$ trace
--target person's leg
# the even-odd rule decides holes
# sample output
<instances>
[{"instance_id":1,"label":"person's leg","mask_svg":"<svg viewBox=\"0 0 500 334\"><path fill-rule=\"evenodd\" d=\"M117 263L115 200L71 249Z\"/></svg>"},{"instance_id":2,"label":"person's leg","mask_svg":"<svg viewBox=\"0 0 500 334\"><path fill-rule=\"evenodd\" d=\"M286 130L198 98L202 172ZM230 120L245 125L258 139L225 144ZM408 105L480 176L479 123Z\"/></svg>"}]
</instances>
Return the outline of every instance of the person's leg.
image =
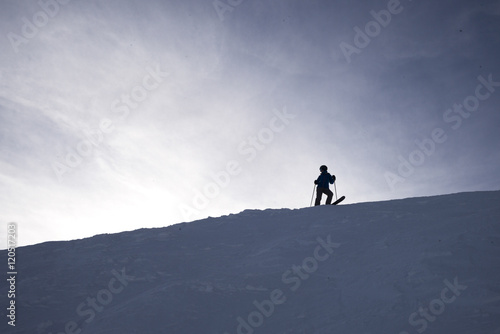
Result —
<instances>
[{"instance_id":1,"label":"person's leg","mask_svg":"<svg viewBox=\"0 0 500 334\"><path fill-rule=\"evenodd\" d=\"M316 195L315 206L321 205L320 204L321 200L323 191L323 188L317 187L316 191Z\"/></svg>"},{"instance_id":2,"label":"person's leg","mask_svg":"<svg viewBox=\"0 0 500 334\"><path fill-rule=\"evenodd\" d=\"M329 205L331 204L333 196L333 192L331 190L327 189L326 188L324 192L327 196L327 199L326 204Z\"/></svg>"}]
</instances>

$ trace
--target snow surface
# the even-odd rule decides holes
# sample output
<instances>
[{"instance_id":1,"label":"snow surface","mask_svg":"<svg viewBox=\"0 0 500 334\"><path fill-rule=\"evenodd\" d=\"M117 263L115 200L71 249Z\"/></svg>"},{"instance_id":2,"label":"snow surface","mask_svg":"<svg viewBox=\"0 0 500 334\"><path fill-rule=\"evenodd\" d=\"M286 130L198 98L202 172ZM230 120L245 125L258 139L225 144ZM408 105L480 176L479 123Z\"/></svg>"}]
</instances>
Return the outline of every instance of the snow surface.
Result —
<instances>
[{"instance_id":1,"label":"snow surface","mask_svg":"<svg viewBox=\"0 0 500 334\"><path fill-rule=\"evenodd\" d=\"M65 242L49 242L17 249L17 293L16 327L7 326L6 307L1 308L1 333L191 333L362 333L455 333L500 333L500 191L467 193L357 204L296 209L247 210L238 214L153 229L144 229ZM2 284L1 298L6 306L6 287ZM6 259L5 249L0 257Z\"/></svg>"}]
</instances>

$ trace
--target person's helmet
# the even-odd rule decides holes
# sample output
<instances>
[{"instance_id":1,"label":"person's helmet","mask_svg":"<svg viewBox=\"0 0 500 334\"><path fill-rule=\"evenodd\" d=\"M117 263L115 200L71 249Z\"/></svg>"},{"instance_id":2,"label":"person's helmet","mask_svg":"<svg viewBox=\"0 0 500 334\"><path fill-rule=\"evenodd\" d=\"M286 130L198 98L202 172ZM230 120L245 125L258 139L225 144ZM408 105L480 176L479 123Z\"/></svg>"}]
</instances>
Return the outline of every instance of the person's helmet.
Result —
<instances>
[{"instance_id":1,"label":"person's helmet","mask_svg":"<svg viewBox=\"0 0 500 334\"><path fill-rule=\"evenodd\" d=\"M321 172L326 171L327 171L328 167L326 165L322 165L321 167L320 165L320 170Z\"/></svg>"}]
</instances>

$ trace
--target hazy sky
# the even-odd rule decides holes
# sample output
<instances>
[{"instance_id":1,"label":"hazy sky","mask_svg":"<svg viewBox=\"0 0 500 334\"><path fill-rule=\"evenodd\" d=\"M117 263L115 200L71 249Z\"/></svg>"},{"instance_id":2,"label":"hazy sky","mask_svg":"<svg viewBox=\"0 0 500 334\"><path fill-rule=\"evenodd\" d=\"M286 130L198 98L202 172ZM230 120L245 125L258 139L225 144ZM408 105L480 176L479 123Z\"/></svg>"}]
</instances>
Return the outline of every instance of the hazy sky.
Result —
<instances>
[{"instance_id":1,"label":"hazy sky","mask_svg":"<svg viewBox=\"0 0 500 334\"><path fill-rule=\"evenodd\" d=\"M1 248L5 248L6 222L18 222L19 245L55 240L66 240L141 228L156 227L252 209L308 207L320 164L326 164L337 177L337 196L345 195L349 203L467 191L500 189L500 42L500 1L413 1L289 0L151 1L3 0L0 5L0 186Z\"/></svg>"}]
</instances>

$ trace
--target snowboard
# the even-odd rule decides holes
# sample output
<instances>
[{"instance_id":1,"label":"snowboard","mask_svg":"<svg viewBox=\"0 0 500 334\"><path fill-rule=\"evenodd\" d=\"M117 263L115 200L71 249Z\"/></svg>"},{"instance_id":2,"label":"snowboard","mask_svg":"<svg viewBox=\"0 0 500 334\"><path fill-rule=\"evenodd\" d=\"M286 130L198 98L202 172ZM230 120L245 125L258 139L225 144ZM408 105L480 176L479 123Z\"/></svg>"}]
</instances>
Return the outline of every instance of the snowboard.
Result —
<instances>
[{"instance_id":1,"label":"snowboard","mask_svg":"<svg viewBox=\"0 0 500 334\"><path fill-rule=\"evenodd\" d=\"M332 203L332 205L336 205L343 201L345 198L345 196L341 196L341 197L336 200L336 201Z\"/></svg>"}]
</instances>

